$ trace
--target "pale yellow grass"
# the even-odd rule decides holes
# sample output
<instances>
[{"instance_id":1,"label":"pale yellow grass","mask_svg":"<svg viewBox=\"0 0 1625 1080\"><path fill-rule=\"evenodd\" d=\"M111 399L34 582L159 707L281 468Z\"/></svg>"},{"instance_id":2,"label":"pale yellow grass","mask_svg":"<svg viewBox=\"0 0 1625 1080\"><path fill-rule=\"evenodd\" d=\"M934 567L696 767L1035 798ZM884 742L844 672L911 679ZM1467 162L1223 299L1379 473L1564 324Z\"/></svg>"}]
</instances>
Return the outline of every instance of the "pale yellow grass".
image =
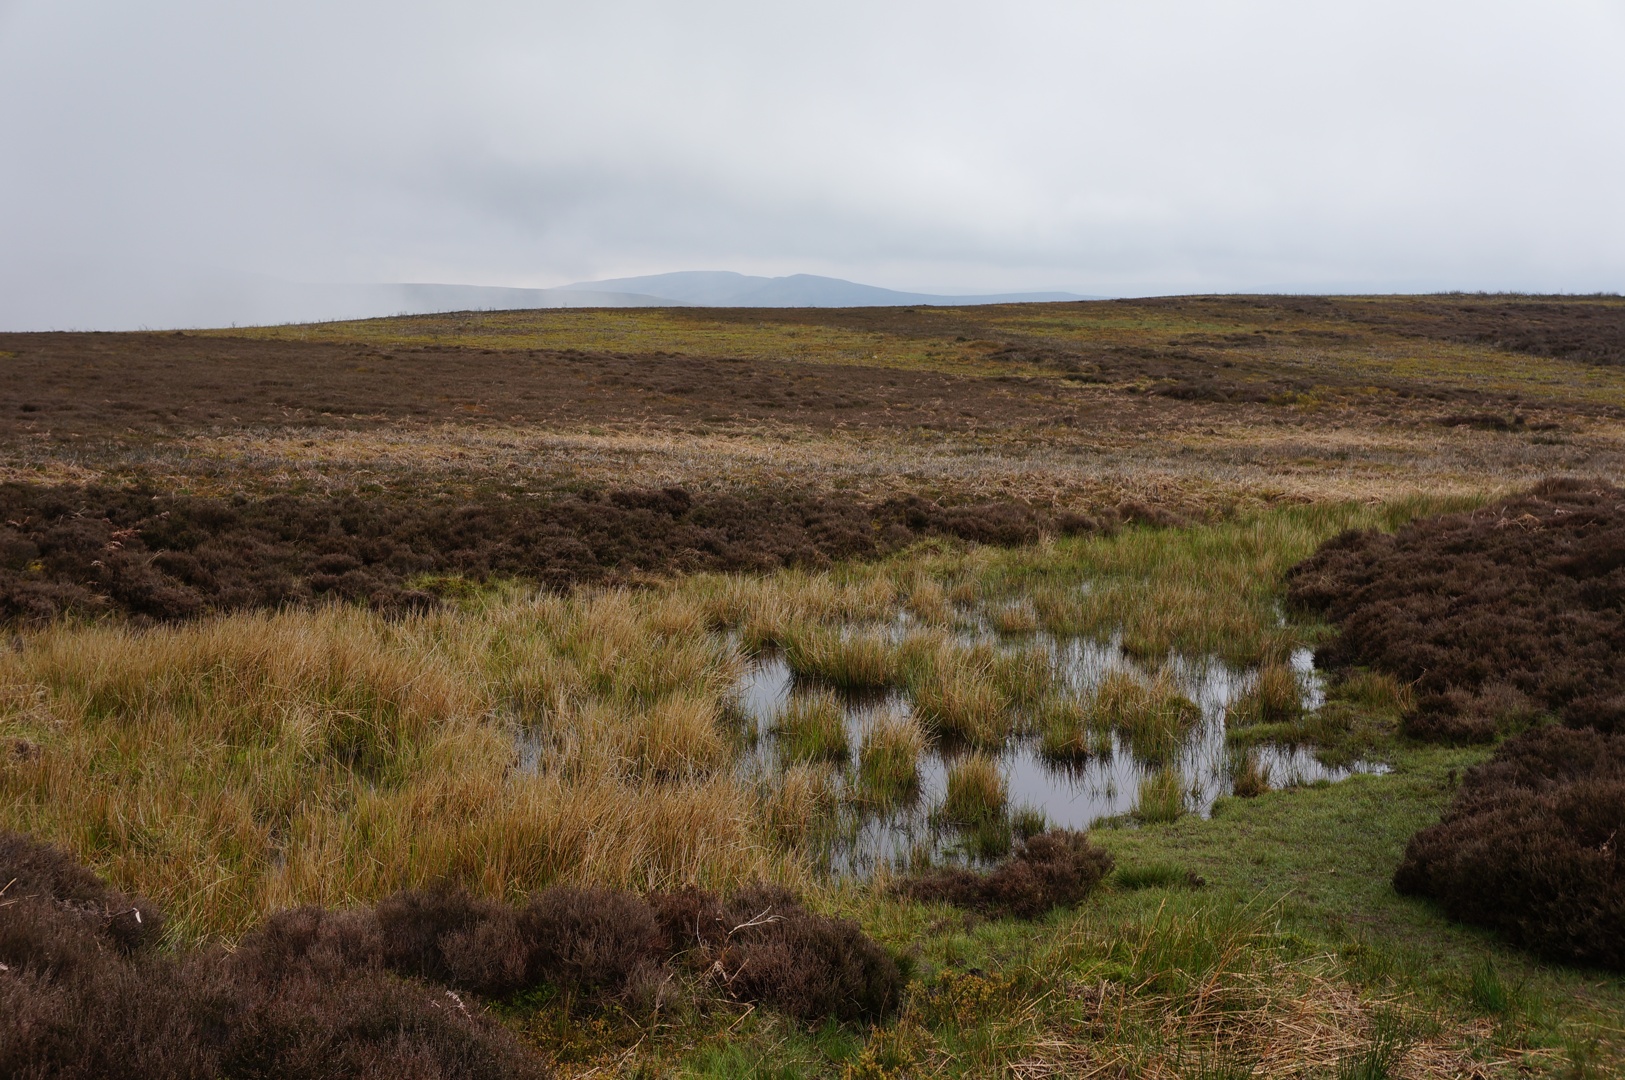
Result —
<instances>
[{"instance_id":1,"label":"pale yellow grass","mask_svg":"<svg viewBox=\"0 0 1625 1080\"><path fill-rule=\"evenodd\" d=\"M170 913L179 937L241 933L270 910L299 903L348 904L447 877L486 893L513 896L558 880L644 889L795 875L794 866L772 852L753 790L719 769L731 753L716 716L734 679L737 656L715 638L689 636L696 610L680 598L609 593L571 599L515 597L483 608L392 623L353 609L228 617L177 628L54 625L0 658L0 733L41 749L0 766L0 800L6 824L65 844L119 884L151 895ZM520 767L520 731L542 748L534 767Z\"/></svg>"}]
</instances>

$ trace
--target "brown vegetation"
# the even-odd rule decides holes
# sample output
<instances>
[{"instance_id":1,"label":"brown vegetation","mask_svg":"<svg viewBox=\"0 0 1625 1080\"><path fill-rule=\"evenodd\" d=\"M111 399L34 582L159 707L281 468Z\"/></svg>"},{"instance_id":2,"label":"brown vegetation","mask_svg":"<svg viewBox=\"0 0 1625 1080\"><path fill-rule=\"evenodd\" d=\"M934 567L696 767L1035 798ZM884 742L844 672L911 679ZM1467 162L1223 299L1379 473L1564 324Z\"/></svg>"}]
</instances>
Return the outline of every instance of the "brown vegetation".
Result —
<instances>
[{"instance_id":1,"label":"brown vegetation","mask_svg":"<svg viewBox=\"0 0 1625 1080\"><path fill-rule=\"evenodd\" d=\"M397 893L373 909L333 912L312 906L277 913L231 952L210 948L170 954L154 948L161 922L149 904L113 892L61 850L0 831L0 879L7 880L0 930L0 1072L9 1077L417 1076L510 1078L545 1075L547 1069L486 1013L478 1001L548 986L577 1002L645 1010L658 1004L679 973L743 1002L759 1003L803 1021L880 1019L898 1006L904 979L893 959L850 922L813 915L785 890L758 886L724 901L696 890L643 898L611 890L550 887L518 909L447 888Z\"/></svg>"},{"instance_id":2,"label":"brown vegetation","mask_svg":"<svg viewBox=\"0 0 1625 1080\"><path fill-rule=\"evenodd\" d=\"M1086 833L1054 829L1028 838L1015 852L986 873L954 867L903 880L897 887L898 894L926 902L944 902L974 910L1026 919L1036 918L1054 908L1072 906L1082 901L1113 868L1112 855L1090 844Z\"/></svg>"},{"instance_id":3,"label":"brown vegetation","mask_svg":"<svg viewBox=\"0 0 1625 1080\"><path fill-rule=\"evenodd\" d=\"M1341 535L1289 573L1289 598L1298 608L1321 613L1338 627L1338 637L1320 651L1316 661L1330 667L1369 666L1415 684L1417 703L1405 723L1412 736L1457 741L1487 741L1500 732L1524 726L1548 709L1573 726L1625 732L1625 491L1603 481L1555 480L1482 510L1420 520L1391 535L1370 531Z\"/></svg>"},{"instance_id":4,"label":"brown vegetation","mask_svg":"<svg viewBox=\"0 0 1625 1080\"><path fill-rule=\"evenodd\" d=\"M183 618L207 612L306 603L327 598L366 601L385 609L430 607L438 598L412 581L426 576L521 577L553 588L674 571L755 570L872 555L933 535L1008 544L1034 541L1042 531L1076 532L1097 528L1100 521L1011 503L946 507L917 497L870 506L844 499L773 492L692 496L681 488L524 499L493 495L452 501L354 495L327 497L285 495L229 499L165 495L150 491L2 484L0 499L0 620L49 618L60 613L116 611L159 619Z\"/></svg>"},{"instance_id":5,"label":"brown vegetation","mask_svg":"<svg viewBox=\"0 0 1625 1080\"><path fill-rule=\"evenodd\" d=\"M1625 970L1625 870L1617 851L1625 826L1625 736L1548 726L1505 742L1490 762L1469 770L1442 821L1414 835L1393 880L1399 892L1435 898L1453 918L1496 929L1518 944L1555 960Z\"/></svg>"}]
</instances>

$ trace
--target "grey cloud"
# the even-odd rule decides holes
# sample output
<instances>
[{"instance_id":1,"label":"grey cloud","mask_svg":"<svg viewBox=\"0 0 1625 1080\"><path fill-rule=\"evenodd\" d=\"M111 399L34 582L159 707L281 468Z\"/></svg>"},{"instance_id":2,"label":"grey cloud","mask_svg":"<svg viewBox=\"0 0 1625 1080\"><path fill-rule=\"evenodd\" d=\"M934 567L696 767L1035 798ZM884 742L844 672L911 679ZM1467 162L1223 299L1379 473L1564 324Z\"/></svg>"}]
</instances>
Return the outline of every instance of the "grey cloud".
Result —
<instances>
[{"instance_id":1,"label":"grey cloud","mask_svg":"<svg viewBox=\"0 0 1625 1080\"><path fill-rule=\"evenodd\" d=\"M686 269L828 274L906 290L1003 291L1056 288L1098 294L1267 288L1620 290L1625 284L1625 136L1616 118L1625 102L1625 9L1617 2L1308 5L1293 3L748 4L292 1L277 5L89 0L9 0L0 16L0 327L164 325L287 309L288 283L450 281L530 287Z\"/></svg>"}]
</instances>

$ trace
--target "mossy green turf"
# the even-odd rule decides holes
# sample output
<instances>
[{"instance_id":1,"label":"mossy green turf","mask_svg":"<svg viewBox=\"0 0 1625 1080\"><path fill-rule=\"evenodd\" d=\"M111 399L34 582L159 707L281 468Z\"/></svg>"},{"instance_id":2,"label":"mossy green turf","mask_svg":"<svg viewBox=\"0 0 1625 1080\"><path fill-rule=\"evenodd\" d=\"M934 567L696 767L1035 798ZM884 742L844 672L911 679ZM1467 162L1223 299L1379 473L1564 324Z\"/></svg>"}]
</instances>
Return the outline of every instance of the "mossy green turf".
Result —
<instances>
[{"instance_id":1,"label":"mossy green turf","mask_svg":"<svg viewBox=\"0 0 1625 1080\"><path fill-rule=\"evenodd\" d=\"M1188 816L1170 824L1137 826L1128 821L1095 831L1095 840L1112 851L1125 881L1111 880L1080 907L1033 923L978 920L949 908L897 902L861 885L832 888L822 905L859 922L916 966L916 998L927 997L957 973L974 972L988 991L951 1015L935 1014L930 1036L950 1061L947 1075L1001 1075L1054 1027L1068 1031L1066 995L1054 993L1058 982L1107 978L1129 983L1142 974L1124 948L1110 944L1153 929L1162 919L1189 918L1204 926L1251 926L1253 946L1291 959L1330 955L1339 973L1372 1001L1402 1001L1410 1012L1446 1026L1489 1018L1492 1034L1470 1037L1472 1054L1487 1061L1512 1050L1538 1050L1522 1060L1537 1075L1594 1079L1622 1075L1625 1062L1625 977L1545 963L1478 930L1449 922L1432 904L1396 895L1389 880L1411 833L1437 819L1462 771L1487 756L1488 750L1396 747L1393 772L1219 802L1211 820ZM864 1032L795 1031L776 1018L753 1015L694 1044L679 1036L645 1063L649 1074L717 1078L769 1078L863 1075ZM1196 969L1206 962L1198 949L1174 963ZM1175 867L1204 879L1198 888L1170 871Z\"/></svg>"}]
</instances>

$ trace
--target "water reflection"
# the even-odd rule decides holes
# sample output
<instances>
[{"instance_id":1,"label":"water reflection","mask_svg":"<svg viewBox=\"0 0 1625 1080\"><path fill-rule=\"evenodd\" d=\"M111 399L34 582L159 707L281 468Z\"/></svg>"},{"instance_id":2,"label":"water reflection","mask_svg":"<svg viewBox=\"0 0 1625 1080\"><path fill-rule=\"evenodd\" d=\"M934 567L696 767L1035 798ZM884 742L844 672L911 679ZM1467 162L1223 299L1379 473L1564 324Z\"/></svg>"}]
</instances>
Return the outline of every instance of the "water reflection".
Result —
<instances>
[{"instance_id":1,"label":"water reflection","mask_svg":"<svg viewBox=\"0 0 1625 1080\"><path fill-rule=\"evenodd\" d=\"M1103 819L1134 811L1142 779L1160 767L1136 758L1120 736L1113 734L1110 754L1098 754L1077 765L1061 765L1042 758L1032 738L1010 740L996 757L1008 784L1010 808L1040 810L1051 827L1086 828ZM938 740L921 756L919 797L904 806L863 812L853 818L827 852L833 870L864 875L880 863L900 865L924 853L934 858L955 854L960 836L933 821L932 812L944 796L948 767L961 750ZM1231 786L1225 723L1226 708L1253 685L1257 670L1239 670L1217 659L1173 656L1165 668L1179 690L1200 708L1201 718L1168 765L1177 769L1185 781L1188 809L1205 816ZM742 767L762 779L782 765L775 753L773 723L795 694L805 692L782 657L770 654L751 661L737 687L739 707L756 727L757 738ZM1044 648L1063 690L1088 698L1110 671L1150 674L1128 657L1117 642L1053 637L1041 633L1022 636L1022 647ZM1380 771L1381 765L1356 765L1352 770L1325 766L1303 747L1265 746L1253 750L1274 788L1343 779L1353 771ZM876 709L910 710L907 694L896 691L844 700L853 766L864 726ZM1317 710L1324 702L1324 689L1309 650L1301 648L1290 659L1300 678L1304 708ZM1000 643L997 634L971 633L965 642Z\"/></svg>"}]
</instances>

